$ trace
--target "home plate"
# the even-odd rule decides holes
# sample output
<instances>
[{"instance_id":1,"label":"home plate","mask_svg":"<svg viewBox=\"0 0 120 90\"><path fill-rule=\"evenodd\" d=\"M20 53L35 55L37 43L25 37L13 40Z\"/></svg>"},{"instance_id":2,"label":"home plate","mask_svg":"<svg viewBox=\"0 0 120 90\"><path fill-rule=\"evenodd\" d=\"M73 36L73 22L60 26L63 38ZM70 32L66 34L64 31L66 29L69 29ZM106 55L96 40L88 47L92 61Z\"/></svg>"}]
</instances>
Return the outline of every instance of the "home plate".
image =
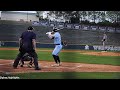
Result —
<instances>
[{"instance_id":1,"label":"home plate","mask_svg":"<svg viewBox=\"0 0 120 90\"><path fill-rule=\"evenodd\" d=\"M78 65L80 66L75 66L78 67L82 67L82 65Z\"/></svg>"},{"instance_id":2,"label":"home plate","mask_svg":"<svg viewBox=\"0 0 120 90\"><path fill-rule=\"evenodd\" d=\"M100 51L103 52L108 52L106 51Z\"/></svg>"},{"instance_id":3,"label":"home plate","mask_svg":"<svg viewBox=\"0 0 120 90\"><path fill-rule=\"evenodd\" d=\"M43 67L47 67L49 66L45 66Z\"/></svg>"}]
</instances>

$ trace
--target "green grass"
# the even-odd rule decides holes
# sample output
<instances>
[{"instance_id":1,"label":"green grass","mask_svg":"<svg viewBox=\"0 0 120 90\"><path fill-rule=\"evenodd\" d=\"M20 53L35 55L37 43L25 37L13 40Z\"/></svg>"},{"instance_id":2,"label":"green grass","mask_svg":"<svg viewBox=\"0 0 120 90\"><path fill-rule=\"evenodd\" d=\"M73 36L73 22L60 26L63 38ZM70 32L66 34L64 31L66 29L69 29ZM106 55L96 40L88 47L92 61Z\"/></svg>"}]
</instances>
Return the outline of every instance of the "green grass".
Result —
<instances>
[{"instance_id":1,"label":"green grass","mask_svg":"<svg viewBox=\"0 0 120 90\"><path fill-rule=\"evenodd\" d=\"M75 62L86 63L97 64L101 64L116 65L120 65L120 56L99 56L85 55L81 54L78 52L60 52L59 56L60 56L62 62ZM18 50L0 50L0 59L15 59L18 53L19 53ZM37 51L38 56L39 60L52 61L53 61L53 58L51 54L53 52L41 51ZM43 50L45 49L40 49Z\"/></svg>"},{"instance_id":2,"label":"green grass","mask_svg":"<svg viewBox=\"0 0 120 90\"><path fill-rule=\"evenodd\" d=\"M15 59L15 58L18 53L18 51L14 50L0 50L0 59Z\"/></svg>"},{"instance_id":3,"label":"green grass","mask_svg":"<svg viewBox=\"0 0 120 90\"><path fill-rule=\"evenodd\" d=\"M39 72L41 73L26 73L22 74L24 73L20 74L16 74L15 76L19 77L21 79L120 79L120 73L117 73L113 72L115 73L111 72L41 72L43 73Z\"/></svg>"},{"instance_id":4,"label":"green grass","mask_svg":"<svg viewBox=\"0 0 120 90\"><path fill-rule=\"evenodd\" d=\"M60 54L61 56L62 58L63 56L63 60L69 62L76 62L87 63L100 64L107 64L116 65L120 65L120 57L118 56L99 56L85 55L78 53L73 53L75 52L71 53L64 53L64 52ZM68 59L65 59L66 58Z\"/></svg>"}]
</instances>

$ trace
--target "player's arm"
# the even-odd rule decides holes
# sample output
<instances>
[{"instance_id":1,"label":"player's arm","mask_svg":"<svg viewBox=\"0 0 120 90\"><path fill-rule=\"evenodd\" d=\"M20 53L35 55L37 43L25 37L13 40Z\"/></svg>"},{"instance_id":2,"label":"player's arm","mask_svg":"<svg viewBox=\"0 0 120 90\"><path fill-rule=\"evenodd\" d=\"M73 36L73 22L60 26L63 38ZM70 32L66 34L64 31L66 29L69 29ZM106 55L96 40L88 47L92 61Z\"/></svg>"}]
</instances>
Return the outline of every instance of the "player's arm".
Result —
<instances>
[{"instance_id":1,"label":"player's arm","mask_svg":"<svg viewBox=\"0 0 120 90\"><path fill-rule=\"evenodd\" d=\"M19 49L21 47L22 43L22 38L19 38Z\"/></svg>"},{"instance_id":2,"label":"player's arm","mask_svg":"<svg viewBox=\"0 0 120 90\"><path fill-rule=\"evenodd\" d=\"M54 39L55 38L54 34L51 34L47 36L51 39Z\"/></svg>"},{"instance_id":3,"label":"player's arm","mask_svg":"<svg viewBox=\"0 0 120 90\"><path fill-rule=\"evenodd\" d=\"M103 42L104 40L104 34L101 41Z\"/></svg>"},{"instance_id":4,"label":"player's arm","mask_svg":"<svg viewBox=\"0 0 120 90\"><path fill-rule=\"evenodd\" d=\"M22 45L22 38L19 38L19 51L21 51L22 47L21 49Z\"/></svg>"},{"instance_id":5,"label":"player's arm","mask_svg":"<svg viewBox=\"0 0 120 90\"><path fill-rule=\"evenodd\" d=\"M32 42L33 48L36 52L36 34L34 33L32 37Z\"/></svg>"},{"instance_id":6,"label":"player's arm","mask_svg":"<svg viewBox=\"0 0 120 90\"><path fill-rule=\"evenodd\" d=\"M36 40L34 39L32 39L33 47L33 48L36 52Z\"/></svg>"},{"instance_id":7,"label":"player's arm","mask_svg":"<svg viewBox=\"0 0 120 90\"><path fill-rule=\"evenodd\" d=\"M55 36L54 32L51 32L51 34L52 38L50 39L54 39L55 37Z\"/></svg>"},{"instance_id":8,"label":"player's arm","mask_svg":"<svg viewBox=\"0 0 120 90\"><path fill-rule=\"evenodd\" d=\"M53 37L50 39L54 39L54 35Z\"/></svg>"},{"instance_id":9,"label":"player's arm","mask_svg":"<svg viewBox=\"0 0 120 90\"><path fill-rule=\"evenodd\" d=\"M22 44L23 32L19 39L19 48L21 48Z\"/></svg>"}]
</instances>

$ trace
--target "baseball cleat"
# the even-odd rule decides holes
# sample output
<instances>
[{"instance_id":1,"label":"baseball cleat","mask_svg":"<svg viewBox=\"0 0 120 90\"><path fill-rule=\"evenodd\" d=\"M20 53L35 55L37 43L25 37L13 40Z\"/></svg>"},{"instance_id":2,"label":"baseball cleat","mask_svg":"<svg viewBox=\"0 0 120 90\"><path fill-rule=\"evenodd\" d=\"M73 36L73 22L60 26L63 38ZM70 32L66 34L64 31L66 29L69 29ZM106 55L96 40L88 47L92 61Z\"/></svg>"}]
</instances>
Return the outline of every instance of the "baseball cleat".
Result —
<instances>
[{"instance_id":1,"label":"baseball cleat","mask_svg":"<svg viewBox=\"0 0 120 90\"><path fill-rule=\"evenodd\" d=\"M13 69L17 69L17 67L13 66Z\"/></svg>"},{"instance_id":2,"label":"baseball cleat","mask_svg":"<svg viewBox=\"0 0 120 90\"><path fill-rule=\"evenodd\" d=\"M59 67L61 65L59 64L54 64L50 66L54 67Z\"/></svg>"},{"instance_id":3,"label":"baseball cleat","mask_svg":"<svg viewBox=\"0 0 120 90\"><path fill-rule=\"evenodd\" d=\"M58 62L59 66L60 66L63 64L59 63Z\"/></svg>"},{"instance_id":4,"label":"baseball cleat","mask_svg":"<svg viewBox=\"0 0 120 90\"><path fill-rule=\"evenodd\" d=\"M36 68L34 69L36 70L40 70L42 69L38 67Z\"/></svg>"}]
</instances>

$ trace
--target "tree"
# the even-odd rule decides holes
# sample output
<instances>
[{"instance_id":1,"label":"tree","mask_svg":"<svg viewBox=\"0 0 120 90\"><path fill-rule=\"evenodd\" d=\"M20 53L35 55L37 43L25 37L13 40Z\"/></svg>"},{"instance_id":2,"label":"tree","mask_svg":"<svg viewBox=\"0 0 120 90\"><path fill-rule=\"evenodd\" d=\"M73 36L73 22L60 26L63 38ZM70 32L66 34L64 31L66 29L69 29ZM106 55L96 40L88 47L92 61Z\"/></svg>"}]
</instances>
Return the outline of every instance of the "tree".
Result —
<instances>
[{"instance_id":1,"label":"tree","mask_svg":"<svg viewBox=\"0 0 120 90\"><path fill-rule=\"evenodd\" d=\"M82 21L86 21L87 19L86 18L88 14L87 15L87 11L79 11L79 13L80 23Z\"/></svg>"},{"instance_id":2,"label":"tree","mask_svg":"<svg viewBox=\"0 0 120 90\"><path fill-rule=\"evenodd\" d=\"M99 11L98 16L99 14L99 19L98 17L99 21L100 22L105 22L106 20L106 11Z\"/></svg>"},{"instance_id":3,"label":"tree","mask_svg":"<svg viewBox=\"0 0 120 90\"><path fill-rule=\"evenodd\" d=\"M70 20L74 18L75 23L76 22L79 22L79 11L49 11L49 14L50 16L55 15L55 17L53 18L57 19L61 17L62 17L66 20L72 21Z\"/></svg>"},{"instance_id":4,"label":"tree","mask_svg":"<svg viewBox=\"0 0 120 90\"><path fill-rule=\"evenodd\" d=\"M87 21L87 23L90 22L97 23L101 22L100 23L104 22L102 23L106 22L105 23L109 22L107 23L112 22L114 25L114 23L118 23L119 25L120 19L120 11L50 11L49 10L47 19L49 19L49 16L54 18L56 20L60 18L60 17L64 17L62 18L66 20L64 21L70 21L72 23L77 23L85 21ZM43 19L42 14L44 11L37 11L37 16L38 16L40 20Z\"/></svg>"},{"instance_id":5,"label":"tree","mask_svg":"<svg viewBox=\"0 0 120 90\"><path fill-rule=\"evenodd\" d=\"M97 21L98 19L99 21L100 15L100 11L89 11L88 13L90 20L92 20L95 24Z\"/></svg>"},{"instance_id":6,"label":"tree","mask_svg":"<svg viewBox=\"0 0 120 90\"><path fill-rule=\"evenodd\" d=\"M43 19L43 16L42 15L44 11L35 11L37 12L36 17L40 18L39 19L39 21Z\"/></svg>"},{"instance_id":7,"label":"tree","mask_svg":"<svg viewBox=\"0 0 120 90\"><path fill-rule=\"evenodd\" d=\"M107 12L107 17L112 23L116 23L120 21L120 11L107 11L106 14Z\"/></svg>"}]
</instances>

